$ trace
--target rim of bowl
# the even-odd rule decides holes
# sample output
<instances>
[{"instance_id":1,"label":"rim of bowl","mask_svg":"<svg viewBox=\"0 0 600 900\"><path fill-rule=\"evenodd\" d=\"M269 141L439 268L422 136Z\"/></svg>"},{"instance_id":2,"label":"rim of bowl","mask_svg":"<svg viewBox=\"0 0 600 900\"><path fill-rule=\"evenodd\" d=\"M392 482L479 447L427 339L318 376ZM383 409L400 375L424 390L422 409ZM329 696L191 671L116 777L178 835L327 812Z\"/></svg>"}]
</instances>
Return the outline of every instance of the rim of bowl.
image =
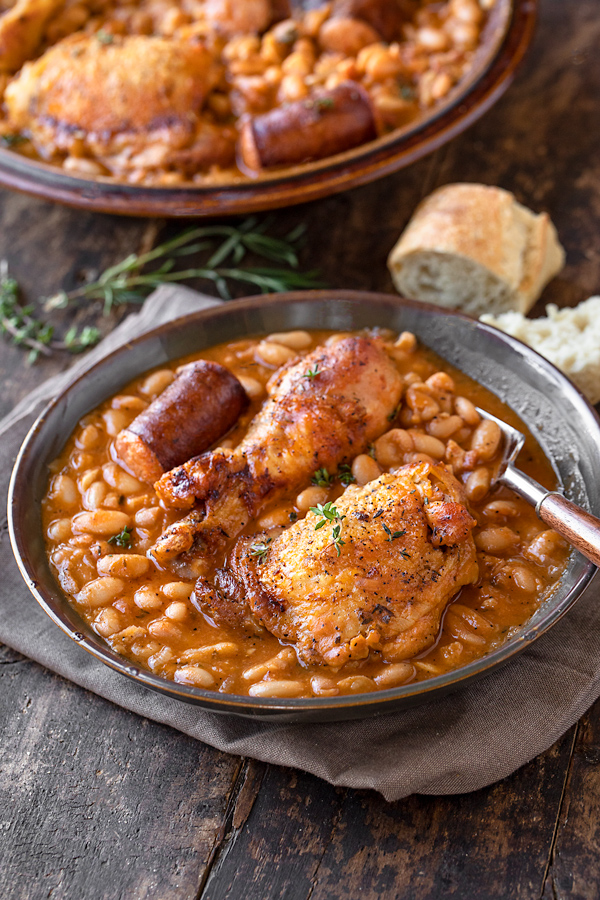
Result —
<instances>
[{"instance_id":1,"label":"rim of bowl","mask_svg":"<svg viewBox=\"0 0 600 900\"><path fill-rule=\"evenodd\" d=\"M232 302L227 307L219 306L180 316L132 339L109 353L76 378L45 407L31 427L21 447L12 472L8 496L8 520L11 543L21 573L30 591L44 610L60 629L98 660L141 685L180 700L195 702L213 711L250 717L280 713L304 713L346 710L368 710L373 715L390 710L395 701L413 698L422 703L462 686L497 668L525 649L558 622L580 596L596 572L596 567L588 560L582 573L563 599L533 626L524 625L521 633L483 657L455 670L418 682L368 693L327 698L260 698L212 691L171 681L144 669L116 653L85 623L52 574L55 591L46 591L36 576L36 567L28 552L26 535L22 526L19 499L26 483L29 457L35 452L37 436L43 424L68 395L95 375L98 369L115 365L135 347L170 332L197 323L205 323L216 316L236 317L242 312L283 304L337 302L363 303L371 301L397 308L417 308L427 313L461 319L483 332L489 333L523 357L531 357L537 366L561 382L566 395L595 431L600 445L600 417L582 393L565 375L544 357L518 339L460 312L390 294L347 290L321 290L317 291L298 291L246 297ZM67 600L70 616L81 619L82 631L75 628L58 607ZM92 637L86 637L83 630L90 630Z\"/></svg>"}]
</instances>

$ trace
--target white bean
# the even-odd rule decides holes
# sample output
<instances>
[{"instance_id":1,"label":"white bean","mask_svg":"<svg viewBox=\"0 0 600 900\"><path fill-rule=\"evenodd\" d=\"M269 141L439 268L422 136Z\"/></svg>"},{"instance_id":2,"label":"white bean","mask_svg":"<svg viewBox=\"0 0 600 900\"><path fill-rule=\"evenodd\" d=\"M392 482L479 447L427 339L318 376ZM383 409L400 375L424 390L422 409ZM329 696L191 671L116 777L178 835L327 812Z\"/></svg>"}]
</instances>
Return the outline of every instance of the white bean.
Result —
<instances>
[{"instance_id":1,"label":"white bean","mask_svg":"<svg viewBox=\"0 0 600 900\"><path fill-rule=\"evenodd\" d=\"M51 493L56 502L68 507L75 505L79 499L79 493L76 484L68 475L60 474L53 480Z\"/></svg>"},{"instance_id":2,"label":"white bean","mask_svg":"<svg viewBox=\"0 0 600 900\"><path fill-rule=\"evenodd\" d=\"M108 488L105 482L101 481L95 481L88 487L83 496L83 505L86 510L95 510L102 506L105 498L108 492Z\"/></svg>"},{"instance_id":3,"label":"white bean","mask_svg":"<svg viewBox=\"0 0 600 900\"><path fill-rule=\"evenodd\" d=\"M301 512L306 513L309 511L310 507L315 506L320 503L325 503L328 495L328 489L325 487L311 486L302 491L297 497L295 503L296 506Z\"/></svg>"},{"instance_id":4,"label":"white bean","mask_svg":"<svg viewBox=\"0 0 600 900\"><path fill-rule=\"evenodd\" d=\"M111 577L100 577L90 582L82 588L76 596L76 600L89 608L94 608L106 605L114 599L122 592L124 585L122 579Z\"/></svg>"},{"instance_id":5,"label":"white bean","mask_svg":"<svg viewBox=\"0 0 600 900\"><path fill-rule=\"evenodd\" d=\"M188 614L188 608L184 602L180 601L174 601L165 609L165 616L173 621L180 622L186 618Z\"/></svg>"},{"instance_id":6,"label":"white bean","mask_svg":"<svg viewBox=\"0 0 600 900\"><path fill-rule=\"evenodd\" d=\"M131 419L124 411L110 409L105 411L102 415L103 420L104 420L107 433L111 436L115 436L129 424Z\"/></svg>"},{"instance_id":7,"label":"white bean","mask_svg":"<svg viewBox=\"0 0 600 900\"><path fill-rule=\"evenodd\" d=\"M308 332L299 330L282 333L275 333L268 336L265 340L271 342L285 346L294 350L306 349L312 344L312 337Z\"/></svg>"},{"instance_id":8,"label":"white bean","mask_svg":"<svg viewBox=\"0 0 600 900\"><path fill-rule=\"evenodd\" d=\"M162 609L164 605L164 602L158 592L149 587L142 587L135 592L134 597L134 603L140 608L146 611L152 611Z\"/></svg>"},{"instance_id":9,"label":"white bean","mask_svg":"<svg viewBox=\"0 0 600 900\"><path fill-rule=\"evenodd\" d=\"M71 524L71 519L67 518L63 518L52 521L48 527L47 532L48 536L52 541L61 542L68 540L71 536L72 531Z\"/></svg>"},{"instance_id":10,"label":"white bean","mask_svg":"<svg viewBox=\"0 0 600 900\"><path fill-rule=\"evenodd\" d=\"M240 648L235 642L222 642L204 647L187 650L181 656L179 661L188 663L205 662L215 659L224 659L233 657L238 655Z\"/></svg>"},{"instance_id":11,"label":"white bean","mask_svg":"<svg viewBox=\"0 0 600 900\"><path fill-rule=\"evenodd\" d=\"M162 586L161 590L166 597L171 600L177 600L181 601L185 600L189 600L194 589L194 585L184 582L171 582Z\"/></svg>"},{"instance_id":12,"label":"white bean","mask_svg":"<svg viewBox=\"0 0 600 900\"><path fill-rule=\"evenodd\" d=\"M118 613L113 607L106 607L97 615L94 621L94 630L103 637L107 637L121 631L121 621Z\"/></svg>"},{"instance_id":13,"label":"white bean","mask_svg":"<svg viewBox=\"0 0 600 900\"><path fill-rule=\"evenodd\" d=\"M380 468L375 460L370 456L366 454L361 454L354 459L351 469L352 474L359 486L363 486L379 477L382 473Z\"/></svg>"},{"instance_id":14,"label":"white bean","mask_svg":"<svg viewBox=\"0 0 600 900\"><path fill-rule=\"evenodd\" d=\"M301 683L297 681L277 680L276 681L260 682L251 686L249 692L249 696L269 698L274 697L284 698L295 697L302 695L303 687Z\"/></svg>"},{"instance_id":15,"label":"white bean","mask_svg":"<svg viewBox=\"0 0 600 900\"><path fill-rule=\"evenodd\" d=\"M147 488L140 481L123 470L121 467L114 463L108 463L103 468L103 476L106 482L112 487L119 491L120 494L128 496L138 492Z\"/></svg>"},{"instance_id":16,"label":"white bean","mask_svg":"<svg viewBox=\"0 0 600 900\"><path fill-rule=\"evenodd\" d=\"M198 666L190 665L186 665L176 669L174 675L174 680L179 683L194 685L200 687L209 688L213 686L215 682L213 675L206 670Z\"/></svg>"},{"instance_id":17,"label":"white bean","mask_svg":"<svg viewBox=\"0 0 600 900\"><path fill-rule=\"evenodd\" d=\"M250 399L257 399L263 396L265 392L265 388L263 384L254 378L236 373L236 376Z\"/></svg>"},{"instance_id":18,"label":"white bean","mask_svg":"<svg viewBox=\"0 0 600 900\"><path fill-rule=\"evenodd\" d=\"M150 397L154 397L161 393L175 378L174 372L168 369L156 371L147 377L140 387L140 392Z\"/></svg>"},{"instance_id":19,"label":"white bean","mask_svg":"<svg viewBox=\"0 0 600 900\"><path fill-rule=\"evenodd\" d=\"M97 510L77 514L72 520L73 532L77 534L88 532L102 536L109 536L120 534L124 529L130 525L130 517L125 513L114 510Z\"/></svg>"},{"instance_id":20,"label":"white bean","mask_svg":"<svg viewBox=\"0 0 600 900\"><path fill-rule=\"evenodd\" d=\"M97 570L100 575L107 575L129 579L134 579L146 574L150 566L149 560L144 556L137 554L132 554L124 553L122 554L111 554L101 557L97 563Z\"/></svg>"},{"instance_id":21,"label":"white bean","mask_svg":"<svg viewBox=\"0 0 600 900\"><path fill-rule=\"evenodd\" d=\"M393 664L387 665L385 669L378 675L374 679L378 687L383 688L393 687L407 682L416 674L412 664L405 662L400 662Z\"/></svg>"},{"instance_id":22,"label":"white bean","mask_svg":"<svg viewBox=\"0 0 600 900\"><path fill-rule=\"evenodd\" d=\"M94 425L90 424L81 431L76 440L76 446L83 449L91 449L99 443L101 436L100 430Z\"/></svg>"},{"instance_id":23,"label":"white bean","mask_svg":"<svg viewBox=\"0 0 600 900\"><path fill-rule=\"evenodd\" d=\"M263 340L258 345L255 352L255 356L258 361L270 367L278 368L295 357L295 352L289 348L277 343L273 343Z\"/></svg>"},{"instance_id":24,"label":"white bean","mask_svg":"<svg viewBox=\"0 0 600 900\"><path fill-rule=\"evenodd\" d=\"M418 453L424 453L436 460L440 460L445 456L446 450L445 444L439 439L428 434L424 434L416 430L410 430L409 433L413 441L415 451Z\"/></svg>"},{"instance_id":25,"label":"white bean","mask_svg":"<svg viewBox=\"0 0 600 900\"><path fill-rule=\"evenodd\" d=\"M167 642L181 638L181 632L180 628L168 619L164 618L160 618L152 622L148 625L148 630L151 635L159 640L163 640Z\"/></svg>"},{"instance_id":26,"label":"white bean","mask_svg":"<svg viewBox=\"0 0 600 900\"><path fill-rule=\"evenodd\" d=\"M415 449L413 439L409 433L402 429L392 429L380 437L374 444L376 458L378 463L385 468L389 468L397 466L403 462L405 454L411 452Z\"/></svg>"}]
</instances>

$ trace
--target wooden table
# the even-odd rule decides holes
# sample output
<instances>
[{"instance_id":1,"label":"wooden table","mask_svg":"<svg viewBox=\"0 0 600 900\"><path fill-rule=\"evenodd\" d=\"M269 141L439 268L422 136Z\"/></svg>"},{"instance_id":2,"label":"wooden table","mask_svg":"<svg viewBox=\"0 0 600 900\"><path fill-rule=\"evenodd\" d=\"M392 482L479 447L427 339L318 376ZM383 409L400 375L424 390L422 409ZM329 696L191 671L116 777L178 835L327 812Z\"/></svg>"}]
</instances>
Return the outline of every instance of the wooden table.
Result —
<instances>
[{"instance_id":1,"label":"wooden table","mask_svg":"<svg viewBox=\"0 0 600 900\"><path fill-rule=\"evenodd\" d=\"M168 728L137 717L65 681L4 647L0 652L0 898L71 900L216 900L220 898L318 900L329 898L499 898L592 898L600 896L600 703L551 748L502 783L469 795L434 798L415 796L389 805L374 793L336 789L304 773L227 756ZM545 292L544 300L572 305L600 289L600 0L541 0L541 17L535 47L506 97L468 133L405 172L347 194L277 214L277 229L306 221L309 237L302 264L320 268L329 285L390 291L385 257L418 201L438 185L455 180L496 184L514 191L525 204L550 211L567 251L567 267ZM31 298L73 285L90 269L100 270L156 237L156 223L74 212L7 192L0 194L0 253ZM0 343L1 415L32 387L67 364L61 357L27 368L22 351ZM79 312L77 321L94 321L97 310Z\"/></svg>"}]
</instances>

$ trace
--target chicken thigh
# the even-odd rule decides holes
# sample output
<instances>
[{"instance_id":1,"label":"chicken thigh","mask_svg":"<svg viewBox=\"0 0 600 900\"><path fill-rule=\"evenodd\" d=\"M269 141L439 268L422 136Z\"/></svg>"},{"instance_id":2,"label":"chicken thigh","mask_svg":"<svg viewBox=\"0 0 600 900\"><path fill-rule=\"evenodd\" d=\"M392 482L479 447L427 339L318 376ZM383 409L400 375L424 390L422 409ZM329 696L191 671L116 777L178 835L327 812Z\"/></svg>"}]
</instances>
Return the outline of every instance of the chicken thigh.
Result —
<instances>
[{"instance_id":1,"label":"chicken thigh","mask_svg":"<svg viewBox=\"0 0 600 900\"><path fill-rule=\"evenodd\" d=\"M435 642L444 609L460 588L479 577L472 531L475 521L465 506L462 487L445 466L418 463L384 475L362 488L349 487L336 502L332 519L312 512L271 542L265 534L239 539L226 567L217 571L213 583L201 578L196 584L194 603L216 620L250 628L261 625L285 643L294 644L301 662L338 668L348 661L365 659L373 649L381 651L384 661L411 658Z\"/></svg>"},{"instance_id":2,"label":"chicken thigh","mask_svg":"<svg viewBox=\"0 0 600 900\"><path fill-rule=\"evenodd\" d=\"M26 65L6 89L5 96L9 123L15 130L29 135L40 155L49 159L54 153L89 152L114 172L131 170L143 165L150 168L177 163L177 154L182 154L187 167L195 153L206 162L222 163L225 155L231 162L234 137L228 143L222 133L208 133L214 127L200 121L199 113L207 95L218 79L220 71L209 51L199 42L143 36L110 36L94 35L75 35L60 42L34 61Z\"/></svg>"},{"instance_id":3,"label":"chicken thigh","mask_svg":"<svg viewBox=\"0 0 600 900\"><path fill-rule=\"evenodd\" d=\"M378 340L364 336L345 338L332 345L320 347L299 361L281 370L270 385L270 397L253 421L245 438L234 450L218 449L201 455L165 474L154 486L166 506L187 509L195 507L191 513L165 531L149 554L159 566L192 549L204 552L239 534L250 520L275 499L289 495L308 481L317 469L324 467L334 471L341 462L354 458L387 429L401 396L403 380Z\"/></svg>"}]
</instances>

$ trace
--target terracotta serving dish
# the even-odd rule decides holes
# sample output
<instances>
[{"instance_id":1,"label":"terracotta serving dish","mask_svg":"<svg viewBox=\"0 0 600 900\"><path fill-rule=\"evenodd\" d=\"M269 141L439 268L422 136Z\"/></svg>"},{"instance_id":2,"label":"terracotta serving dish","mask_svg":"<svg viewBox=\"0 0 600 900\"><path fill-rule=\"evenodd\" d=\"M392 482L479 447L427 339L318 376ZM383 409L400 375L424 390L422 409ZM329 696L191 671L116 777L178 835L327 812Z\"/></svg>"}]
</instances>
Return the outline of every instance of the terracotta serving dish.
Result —
<instances>
[{"instance_id":1,"label":"terracotta serving dish","mask_svg":"<svg viewBox=\"0 0 600 900\"><path fill-rule=\"evenodd\" d=\"M409 165L453 138L484 114L500 97L509 85L532 39L536 18L537 0L496 0L484 32L482 42L468 74L437 107L404 128L350 151L319 161L262 175L257 178L210 186L146 187L122 183L106 178L87 179L70 175L57 167L29 159L10 150L0 148L0 185L76 207L108 213L141 216L200 217L241 214L292 205L330 195L376 179Z\"/></svg>"},{"instance_id":2,"label":"terracotta serving dish","mask_svg":"<svg viewBox=\"0 0 600 900\"><path fill-rule=\"evenodd\" d=\"M249 299L180 318L134 340L102 359L49 404L27 436L14 468L9 497L9 522L12 543L23 577L39 603L61 629L103 663L147 688L219 712L259 718L278 717L286 721L347 719L369 716L426 702L472 682L507 662L551 627L579 597L593 575L596 567L573 551L560 584L521 631L500 648L461 669L424 681L370 694L308 699L266 699L218 693L168 681L121 658L83 621L62 592L49 567L44 546L40 505L48 483L48 464L58 455L80 418L147 369L149 359L155 366L215 344L253 334L301 328L346 330L381 325L397 330L412 330L422 342L505 400L534 432L552 464L567 496L596 515L600 514L600 423L593 409L571 383L554 367L525 345L491 327L452 312L389 295L344 291L290 293Z\"/></svg>"}]
</instances>

